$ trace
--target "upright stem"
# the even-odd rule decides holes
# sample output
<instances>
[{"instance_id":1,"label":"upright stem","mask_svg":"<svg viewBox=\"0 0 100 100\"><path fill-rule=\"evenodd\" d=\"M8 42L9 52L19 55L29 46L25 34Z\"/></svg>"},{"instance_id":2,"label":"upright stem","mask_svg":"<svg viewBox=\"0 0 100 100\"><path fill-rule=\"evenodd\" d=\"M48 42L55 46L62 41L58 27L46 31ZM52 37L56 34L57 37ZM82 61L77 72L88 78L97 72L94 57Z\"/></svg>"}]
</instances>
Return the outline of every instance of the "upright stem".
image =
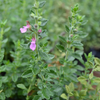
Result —
<instances>
[{"instance_id":1,"label":"upright stem","mask_svg":"<svg viewBox=\"0 0 100 100\"><path fill-rule=\"evenodd\" d=\"M36 51L38 55L38 33L36 33ZM35 0L36 7L37 7L35 11L36 16L38 16L38 6L37 8L38 4L38 0ZM35 23L37 26L37 32L39 30L38 19L35 19Z\"/></svg>"},{"instance_id":2,"label":"upright stem","mask_svg":"<svg viewBox=\"0 0 100 100\"><path fill-rule=\"evenodd\" d=\"M35 81L35 77L37 77L33 75L33 77L32 77L30 85L28 89L28 93L31 91L32 83L33 85ZM27 95L26 100L29 100L29 97L27 93Z\"/></svg>"},{"instance_id":3,"label":"upright stem","mask_svg":"<svg viewBox=\"0 0 100 100\"><path fill-rule=\"evenodd\" d=\"M3 33L3 28L1 28L0 37L0 53L1 51L2 41L3 35L4 31Z\"/></svg>"}]
</instances>

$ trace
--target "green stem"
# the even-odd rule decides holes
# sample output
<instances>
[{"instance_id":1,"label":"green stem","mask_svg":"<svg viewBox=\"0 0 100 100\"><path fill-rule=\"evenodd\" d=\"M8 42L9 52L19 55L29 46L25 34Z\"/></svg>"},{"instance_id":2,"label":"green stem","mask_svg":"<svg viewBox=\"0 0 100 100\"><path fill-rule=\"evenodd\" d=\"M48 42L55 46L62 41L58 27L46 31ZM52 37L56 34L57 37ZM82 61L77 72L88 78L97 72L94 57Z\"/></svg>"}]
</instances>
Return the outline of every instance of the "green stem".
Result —
<instances>
[{"instance_id":1,"label":"green stem","mask_svg":"<svg viewBox=\"0 0 100 100\"><path fill-rule=\"evenodd\" d=\"M35 77L37 76L33 75L33 77L32 77L30 85L28 89L27 94L26 100L30 100L29 99L28 93L31 91L31 88L35 81Z\"/></svg>"},{"instance_id":2,"label":"green stem","mask_svg":"<svg viewBox=\"0 0 100 100\"><path fill-rule=\"evenodd\" d=\"M69 93L67 99L68 100L69 100Z\"/></svg>"},{"instance_id":3,"label":"green stem","mask_svg":"<svg viewBox=\"0 0 100 100\"><path fill-rule=\"evenodd\" d=\"M0 53L1 51L2 41L4 30L3 32L3 28L1 28L0 37Z\"/></svg>"},{"instance_id":4,"label":"green stem","mask_svg":"<svg viewBox=\"0 0 100 100\"><path fill-rule=\"evenodd\" d=\"M36 33L36 52L38 55L38 33ZM37 32L39 30L38 19L35 19L35 23L37 26ZM36 16L38 16L38 6L35 11ZM38 0L35 0L35 3L37 7L38 5Z\"/></svg>"}]
</instances>

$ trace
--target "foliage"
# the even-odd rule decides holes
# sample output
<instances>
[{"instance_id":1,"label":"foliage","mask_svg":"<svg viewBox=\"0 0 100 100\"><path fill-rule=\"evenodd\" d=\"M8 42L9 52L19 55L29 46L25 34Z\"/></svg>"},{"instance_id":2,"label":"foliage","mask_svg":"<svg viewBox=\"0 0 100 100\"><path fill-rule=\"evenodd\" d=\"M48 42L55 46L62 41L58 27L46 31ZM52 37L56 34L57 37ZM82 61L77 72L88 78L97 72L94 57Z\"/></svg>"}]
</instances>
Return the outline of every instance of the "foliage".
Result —
<instances>
[{"instance_id":1,"label":"foliage","mask_svg":"<svg viewBox=\"0 0 100 100\"><path fill-rule=\"evenodd\" d=\"M7 26L11 26L8 20L9 25L8 23L7 25L7 20L1 21L0 22L0 100L10 99L13 100L46 100L60 100L64 99L69 100L69 99L74 100L95 100L100 99L100 93L99 95L100 87L100 78L94 76L93 72L98 71L100 71L100 59L93 56L91 52L88 55L84 53L84 50L82 40L88 35L87 33L82 31L82 27L85 23L86 25L87 20L84 20L85 16L81 16L79 13L79 7L77 3L71 10L71 16L69 17L69 21L70 22L65 25L65 31L66 30L65 34L58 36L59 37L58 41L56 45L56 50L60 52L60 56L57 55L60 64L58 67L56 64L52 64L52 60L55 60L56 56L50 53L52 46L50 46L49 39L48 31L51 27L46 26L48 21L50 22L48 19L44 18L43 12L42 11L44 6L46 2L42 1L34 0L34 4L31 9L30 13L30 17L28 21L25 21L28 23L22 28L21 24L25 25L24 21L28 15L26 13L25 15L26 3L29 2L24 0L22 1L14 1L12 2L4 0L5 1L1 0L2 3L7 3L8 7L11 2L14 8L13 2L14 3L19 3L18 8L22 5L24 5L20 8L24 8L21 13L21 17L17 19L12 15L11 14L12 22L12 26L13 28L11 28L12 32L16 29L14 27L18 26L16 33L21 31L20 35L16 34L15 36L11 36L11 34L9 33L10 27ZM13 41L13 47L5 52L5 51L9 46L5 43L10 43L10 41ZM10 50L10 59L5 59L6 55ZM83 53L86 59L86 63L82 57ZM6 14L10 14L9 13L5 7ZM93 85L96 85L96 89L93 89ZM4 8L4 5L2 5L2 8ZM12 9L13 12L16 9ZM16 24L16 21L20 22ZM49 67L49 64L51 64L51 67ZM93 69L90 72L89 69ZM81 65L78 63L80 61ZM48 1L51 2L52 5L52 1ZM55 42L55 38L53 37ZM18 29L20 28L20 31ZM6 36L9 35L9 37Z\"/></svg>"}]
</instances>

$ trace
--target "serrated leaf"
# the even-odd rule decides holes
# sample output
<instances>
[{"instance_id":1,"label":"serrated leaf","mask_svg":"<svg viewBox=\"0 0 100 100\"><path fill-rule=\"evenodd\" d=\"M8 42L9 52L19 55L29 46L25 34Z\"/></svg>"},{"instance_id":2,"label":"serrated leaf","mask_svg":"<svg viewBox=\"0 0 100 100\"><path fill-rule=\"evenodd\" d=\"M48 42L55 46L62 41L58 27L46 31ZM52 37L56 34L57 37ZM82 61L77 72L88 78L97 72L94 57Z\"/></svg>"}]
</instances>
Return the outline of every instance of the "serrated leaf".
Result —
<instances>
[{"instance_id":1,"label":"serrated leaf","mask_svg":"<svg viewBox=\"0 0 100 100\"><path fill-rule=\"evenodd\" d=\"M72 53L71 57L72 56L75 58L79 59L79 60L83 57L79 56L81 55L79 54L75 52L76 53Z\"/></svg>"},{"instance_id":2,"label":"serrated leaf","mask_svg":"<svg viewBox=\"0 0 100 100\"><path fill-rule=\"evenodd\" d=\"M75 52L81 55L83 55L83 50L76 50Z\"/></svg>"},{"instance_id":3,"label":"serrated leaf","mask_svg":"<svg viewBox=\"0 0 100 100\"><path fill-rule=\"evenodd\" d=\"M51 54L48 54L48 59L50 60L54 58L55 56Z\"/></svg>"},{"instance_id":4,"label":"serrated leaf","mask_svg":"<svg viewBox=\"0 0 100 100\"><path fill-rule=\"evenodd\" d=\"M7 89L5 92L6 97L10 97L12 93L12 90L11 89Z\"/></svg>"},{"instance_id":5,"label":"serrated leaf","mask_svg":"<svg viewBox=\"0 0 100 100\"><path fill-rule=\"evenodd\" d=\"M94 71L100 71L100 66L96 66L98 67L94 68Z\"/></svg>"},{"instance_id":6,"label":"serrated leaf","mask_svg":"<svg viewBox=\"0 0 100 100\"><path fill-rule=\"evenodd\" d=\"M39 8L41 8L45 5L46 1L43 1L39 2Z\"/></svg>"},{"instance_id":7,"label":"serrated leaf","mask_svg":"<svg viewBox=\"0 0 100 100\"><path fill-rule=\"evenodd\" d=\"M60 40L65 43L66 43L66 39L64 37L60 36L59 35Z\"/></svg>"},{"instance_id":8,"label":"serrated leaf","mask_svg":"<svg viewBox=\"0 0 100 100\"><path fill-rule=\"evenodd\" d=\"M59 50L64 51L64 47L61 45L56 45L56 46Z\"/></svg>"},{"instance_id":9,"label":"serrated leaf","mask_svg":"<svg viewBox=\"0 0 100 100\"><path fill-rule=\"evenodd\" d=\"M92 79L93 77L93 73L92 71L89 75L89 79Z\"/></svg>"},{"instance_id":10,"label":"serrated leaf","mask_svg":"<svg viewBox=\"0 0 100 100\"><path fill-rule=\"evenodd\" d=\"M66 31L69 32L69 27L66 25L65 24Z\"/></svg>"},{"instance_id":11,"label":"serrated leaf","mask_svg":"<svg viewBox=\"0 0 100 100\"><path fill-rule=\"evenodd\" d=\"M42 88L42 92L43 96L47 99L50 99L50 90L46 88L44 88L43 90Z\"/></svg>"},{"instance_id":12,"label":"serrated leaf","mask_svg":"<svg viewBox=\"0 0 100 100\"><path fill-rule=\"evenodd\" d=\"M100 65L100 59L95 57L94 60L96 64Z\"/></svg>"},{"instance_id":13,"label":"serrated leaf","mask_svg":"<svg viewBox=\"0 0 100 100\"><path fill-rule=\"evenodd\" d=\"M61 96L62 98L67 100L67 97L65 93L61 94Z\"/></svg>"},{"instance_id":14,"label":"serrated leaf","mask_svg":"<svg viewBox=\"0 0 100 100\"><path fill-rule=\"evenodd\" d=\"M87 80L84 76L83 76L81 76L77 78L80 83L86 85L87 83L86 79Z\"/></svg>"},{"instance_id":15,"label":"serrated leaf","mask_svg":"<svg viewBox=\"0 0 100 100\"><path fill-rule=\"evenodd\" d=\"M43 27L44 26L47 24L48 20L44 19L46 20L42 20L41 26Z\"/></svg>"},{"instance_id":16,"label":"serrated leaf","mask_svg":"<svg viewBox=\"0 0 100 100\"><path fill-rule=\"evenodd\" d=\"M81 96L85 96L87 92L87 90L81 90L79 94Z\"/></svg>"},{"instance_id":17,"label":"serrated leaf","mask_svg":"<svg viewBox=\"0 0 100 100\"><path fill-rule=\"evenodd\" d=\"M69 86L65 85L66 92L69 94L71 92Z\"/></svg>"},{"instance_id":18,"label":"serrated leaf","mask_svg":"<svg viewBox=\"0 0 100 100\"><path fill-rule=\"evenodd\" d=\"M74 84L71 82L69 85L69 87L71 91L71 93L74 89Z\"/></svg>"},{"instance_id":19,"label":"serrated leaf","mask_svg":"<svg viewBox=\"0 0 100 100\"><path fill-rule=\"evenodd\" d=\"M96 83L99 83L100 85L100 78L96 77L95 79L92 80Z\"/></svg>"},{"instance_id":20,"label":"serrated leaf","mask_svg":"<svg viewBox=\"0 0 100 100\"><path fill-rule=\"evenodd\" d=\"M75 47L79 46L83 46L83 44L79 41L74 41L72 44L72 46L76 46Z\"/></svg>"},{"instance_id":21,"label":"serrated leaf","mask_svg":"<svg viewBox=\"0 0 100 100\"><path fill-rule=\"evenodd\" d=\"M4 57L4 48L0 53L0 63L1 63Z\"/></svg>"},{"instance_id":22,"label":"serrated leaf","mask_svg":"<svg viewBox=\"0 0 100 100\"><path fill-rule=\"evenodd\" d=\"M18 79L18 75L17 74L13 74L12 77L13 82L16 82Z\"/></svg>"},{"instance_id":23,"label":"serrated leaf","mask_svg":"<svg viewBox=\"0 0 100 100\"><path fill-rule=\"evenodd\" d=\"M44 30L43 32L38 35L43 38L47 36L46 32Z\"/></svg>"},{"instance_id":24,"label":"serrated leaf","mask_svg":"<svg viewBox=\"0 0 100 100\"><path fill-rule=\"evenodd\" d=\"M89 64L92 68L94 66L92 62L90 61L88 61Z\"/></svg>"},{"instance_id":25,"label":"serrated leaf","mask_svg":"<svg viewBox=\"0 0 100 100\"><path fill-rule=\"evenodd\" d=\"M9 31L10 29L10 27L9 27L5 29L4 32L5 33Z\"/></svg>"},{"instance_id":26,"label":"serrated leaf","mask_svg":"<svg viewBox=\"0 0 100 100\"><path fill-rule=\"evenodd\" d=\"M1 92L0 95L0 100L5 100L5 96L4 92Z\"/></svg>"},{"instance_id":27,"label":"serrated leaf","mask_svg":"<svg viewBox=\"0 0 100 100\"><path fill-rule=\"evenodd\" d=\"M27 69L22 75L23 79L24 78L32 77L33 73L31 69Z\"/></svg>"},{"instance_id":28,"label":"serrated leaf","mask_svg":"<svg viewBox=\"0 0 100 100\"><path fill-rule=\"evenodd\" d=\"M24 84L17 84L17 86L18 88L26 90L27 89Z\"/></svg>"},{"instance_id":29,"label":"serrated leaf","mask_svg":"<svg viewBox=\"0 0 100 100\"><path fill-rule=\"evenodd\" d=\"M43 60L47 60L48 59L48 55L44 52L43 51L39 51L39 53L41 57Z\"/></svg>"}]
</instances>

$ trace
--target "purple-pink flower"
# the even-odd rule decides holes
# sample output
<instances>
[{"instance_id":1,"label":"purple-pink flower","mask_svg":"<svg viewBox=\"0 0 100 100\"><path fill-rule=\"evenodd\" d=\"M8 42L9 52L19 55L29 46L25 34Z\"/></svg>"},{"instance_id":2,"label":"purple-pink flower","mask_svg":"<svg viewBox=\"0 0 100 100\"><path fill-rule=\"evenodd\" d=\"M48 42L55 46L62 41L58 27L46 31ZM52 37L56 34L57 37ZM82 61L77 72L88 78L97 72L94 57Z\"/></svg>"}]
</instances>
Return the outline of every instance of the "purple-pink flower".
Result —
<instances>
[{"instance_id":1,"label":"purple-pink flower","mask_svg":"<svg viewBox=\"0 0 100 100\"><path fill-rule=\"evenodd\" d=\"M30 29L31 27L31 26L29 22L30 21L27 21L27 25L25 26L22 27L24 28L20 28L21 33L25 33L29 27Z\"/></svg>"},{"instance_id":2,"label":"purple-pink flower","mask_svg":"<svg viewBox=\"0 0 100 100\"><path fill-rule=\"evenodd\" d=\"M32 41L30 45L30 48L33 52L36 48L36 43L35 45L36 39L34 38L32 38Z\"/></svg>"},{"instance_id":3,"label":"purple-pink flower","mask_svg":"<svg viewBox=\"0 0 100 100\"><path fill-rule=\"evenodd\" d=\"M40 29L39 28L38 33L41 33L43 31Z\"/></svg>"}]
</instances>

